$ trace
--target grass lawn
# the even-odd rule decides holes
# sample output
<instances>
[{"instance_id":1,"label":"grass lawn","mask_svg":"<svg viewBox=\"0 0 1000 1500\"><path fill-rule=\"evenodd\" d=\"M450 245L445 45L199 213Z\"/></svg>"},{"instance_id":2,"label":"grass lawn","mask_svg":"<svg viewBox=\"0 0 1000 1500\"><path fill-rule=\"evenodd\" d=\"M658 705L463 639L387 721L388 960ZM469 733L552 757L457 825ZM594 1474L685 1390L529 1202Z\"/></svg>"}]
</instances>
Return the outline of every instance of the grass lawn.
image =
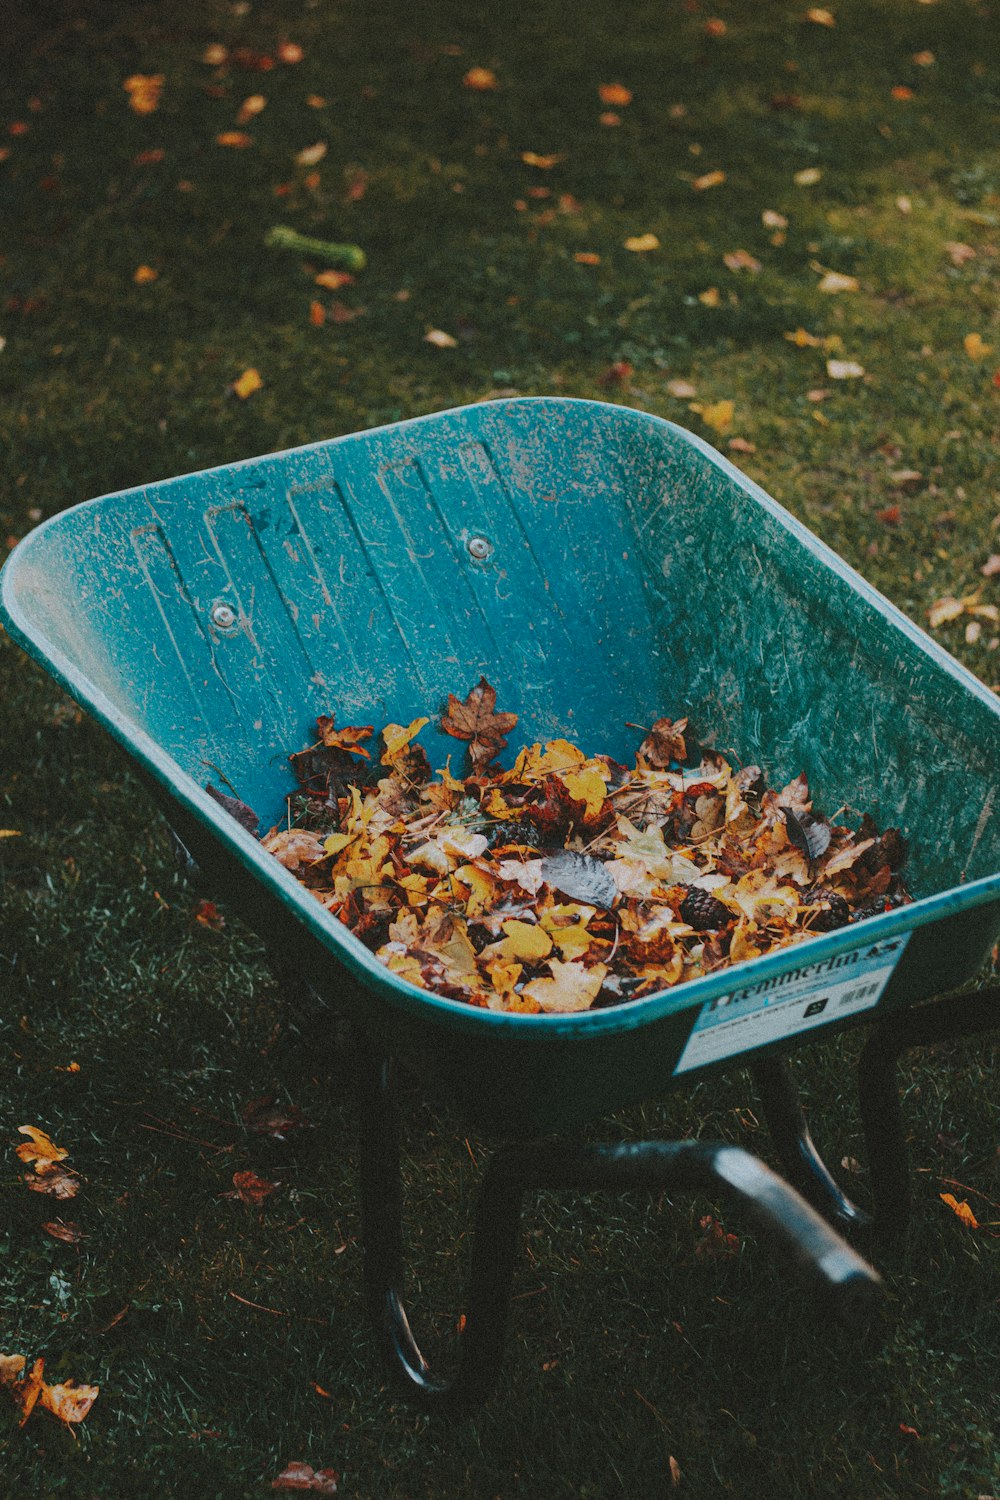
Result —
<instances>
[{"instance_id":1,"label":"grass lawn","mask_svg":"<svg viewBox=\"0 0 1000 1500\"><path fill-rule=\"evenodd\" d=\"M1000 19L990 0L835 0L834 13L738 0L406 5L396 0L37 1L3 17L7 59L0 78L0 551L67 504L116 489L511 391L601 397L670 417L706 435L918 622L947 595L988 609L941 624L936 636L990 686L1000 685L1000 580L981 573L1000 541ZM538 1196L529 1207L506 1364L496 1398L476 1416L449 1426L406 1411L385 1387L363 1314L350 1060L289 1028L259 941L230 915L220 931L196 921L197 897L175 871L165 830L118 753L5 638L0 638L0 826L19 835L0 839L0 1114L0 1352L46 1357L46 1378L97 1383L102 1393L75 1435L39 1412L23 1427L0 1389L0 1497L262 1497L290 1459L339 1470L341 1494L383 1500L668 1496L839 1500L1000 1495L1000 1093L989 1039L909 1057L903 1070L917 1209L907 1237L877 1256L888 1286L887 1326L870 1344L818 1325L803 1296L733 1215L737 1255L697 1253L710 1200ZM403 1095L413 1305L431 1352L446 1361L460 1307L471 1206L490 1148L411 1086ZM603 1123L597 1137L699 1134L770 1153L749 1080L735 1072ZM798 1061L821 1137L863 1198L863 1153L850 1089L856 1035L803 1050ZM85 1182L66 1203L26 1191L13 1150L22 1122L49 1131ZM262 244L273 223L365 247L369 266L350 285L317 286L318 263ZM280 1141L244 1128L245 1105L269 1094L308 1122ZM257 1209L232 1196L233 1173L251 1168L282 1185ZM135 111L122 81L163 75L155 110ZM969 1230L939 1200L946 1190L969 1202L982 1227ZM60 1217L85 1235L68 1245L41 1227ZM245 400L230 388L251 367L264 384ZM632 102L601 101L599 85L626 84ZM495 88L462 84L471 68L491 70Z\"/></svg>"}]
</instances>

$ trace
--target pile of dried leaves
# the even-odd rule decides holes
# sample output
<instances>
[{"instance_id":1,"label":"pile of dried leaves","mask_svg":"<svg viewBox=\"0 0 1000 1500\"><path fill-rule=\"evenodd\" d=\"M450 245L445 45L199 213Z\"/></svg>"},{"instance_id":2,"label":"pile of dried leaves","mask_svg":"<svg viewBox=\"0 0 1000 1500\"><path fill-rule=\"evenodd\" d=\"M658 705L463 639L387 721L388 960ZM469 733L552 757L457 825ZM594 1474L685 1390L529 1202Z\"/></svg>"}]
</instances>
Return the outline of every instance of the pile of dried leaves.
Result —
<instances>
[{"instance_id":1,"label":"pile of dried leaves","mask_svg":"<svg viewBox=\"0 0 1000 1500\"><path fill-rule=\"evenodd\" d=\"M909 899L897 875L905 851L897 830L879 834L866 816L857 832L814 813L804 775L777 792L768 790L759 767L733 768L713 750L689 750L686 720L658 719L644 736L632 768L559 739L523 748L509 771L494 762L517 715L496 712L496 693L483 678L462 703L451 694L440 727L469 746L470 774L455 776L448 765L435 774L416 737L430 719L384 726L378 765L363 744L375 734L372 726L336 728L332 717L318 719L316 744L290 757L300 788L289 800L289 828L269 832L262 844L398 976L422 988L498 1011L571 1012L620 1003L871 916ZM217 794L239 817L243 805Z\"/></svg>"}]
</instances>

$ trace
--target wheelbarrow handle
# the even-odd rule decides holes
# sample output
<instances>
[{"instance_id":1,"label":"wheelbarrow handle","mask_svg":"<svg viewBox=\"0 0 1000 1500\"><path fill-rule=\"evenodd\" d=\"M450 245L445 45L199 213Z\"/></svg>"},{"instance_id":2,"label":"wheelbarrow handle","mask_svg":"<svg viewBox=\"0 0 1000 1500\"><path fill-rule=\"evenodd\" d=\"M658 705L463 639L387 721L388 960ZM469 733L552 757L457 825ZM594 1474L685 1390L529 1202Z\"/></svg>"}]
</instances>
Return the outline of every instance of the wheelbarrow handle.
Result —
<instances>
[{"instance_id":1,"label":"wheelbarrow handle","mask_svg":"<svg viewBox=\"0 0 1000 1500\"><path fill-rule=\"evenodd\" d=\"M411 1331L403 1299L404 1259L398 1125L391 1061L361 1052L362 1112L361 1177L364 1271L369 1309L393 1378L408 1399L425 1408L455 1415L473 1408L487 1396L500 1370L524 1193L530 1189L719 1190L788 1254L816 1298L854 1326L863 1325L881 1286L878 1274L781 1178L743 1149L725 1144L690 1141L600 1145L568 1142L532 1142L501 1149L485 1173L478 1204L458 1370L450 1384L435 1379Z\"/></svg>"}]
</instances>

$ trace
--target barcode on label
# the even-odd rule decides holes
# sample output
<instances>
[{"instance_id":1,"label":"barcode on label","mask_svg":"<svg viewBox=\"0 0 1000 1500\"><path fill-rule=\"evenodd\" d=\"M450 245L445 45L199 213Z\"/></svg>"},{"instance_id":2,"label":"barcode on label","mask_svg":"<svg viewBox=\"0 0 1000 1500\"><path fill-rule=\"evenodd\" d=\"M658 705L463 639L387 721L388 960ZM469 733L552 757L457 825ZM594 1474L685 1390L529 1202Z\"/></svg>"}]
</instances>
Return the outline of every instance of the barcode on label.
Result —
<instances>
[{"instance_id":1,"label":"barcode on label","mask_svg":"<svg viewBox=\"0 0 1000 1500\"><path fill-rule=\"evenodd\" d=\"M880 983L871 983L859 986L850 989L840 997L839 1003L841 1007L855 1003L876 993L881 987Z\"/></svg>"}]
</instances>

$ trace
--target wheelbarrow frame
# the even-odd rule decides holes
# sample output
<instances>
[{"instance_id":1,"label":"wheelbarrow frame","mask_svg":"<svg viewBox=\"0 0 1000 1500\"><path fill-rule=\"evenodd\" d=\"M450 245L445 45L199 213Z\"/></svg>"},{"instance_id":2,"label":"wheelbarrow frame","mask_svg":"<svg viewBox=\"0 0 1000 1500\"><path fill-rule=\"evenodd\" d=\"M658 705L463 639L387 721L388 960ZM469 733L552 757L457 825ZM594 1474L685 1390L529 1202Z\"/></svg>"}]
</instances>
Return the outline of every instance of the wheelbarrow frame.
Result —
<instances>
[{"instance_id":1,"label":"wheelbarrow frame","mask_svg":"<svg viewBox=\"0 0 1000 1500\"><path fill-rule=\"evenodd\" d=\"M665 682L679 695L687 672L704 718L780 776L816 755L832 787L862 768L857 797L892 805L881 784L879 732L901 753L895 708L914 705L906 730L927 765L922 805L947 802L958 827L940 880L926 846L917 859L931 886L914 904L809 940L808 963L833 969L866 949L893 953L871 1009L814 1021L819 1032L899 1015L973 977L1000 931L1000 850L990 777L1000 755L1000 704L967 672L758 487L697 437L647 414L597 403L535 398L460 409L101 498L55 517L18 546L0 578L0 614L14 637L124 746L181 841L211 883L276 948L292 952L304 979L359 1027L373 1059L363 1107L370 1124L366 1192L372 1306L398 1306L391 1156L386 1059L396 1056L443 1091L471 1122L525 1147L493 1176L486 1194L506 1203L509 1222L520 1190L533 1182L725 1181L719 1157L651 1145L646 1156L538 1156L537 1138L663 1091L684 1075L756 1062L778 1146L800 1181L834 1217L852 1218L816 1163L795 1098L768 1061L801 1041L801 1031L760 1032L747 1050L689 1053L699 1023L737 987L778 987L798 974L807 952L801 945L615 1008L564 1017L496 1014L417 989L389 972L223 810L203 787L204 767L236 745L272 816L280 779L270 764L307 736L309 719L338 699L338 673L301 675L316 640L341 643L336 667L377 697L392 638L414 661L414 680L382 695L398 718L425 708L428 683L453 686L481 670L510 670L526 735L595 737L607 722L663 712ZM815 640L828 670L855 671L865 687L863 722L845 721L844 755L815 743L841 723L840 706L805 692L802 666L779 638L772 646L785 674L759 682L713 671L707 659L725 594L720 572L737 547L742 611L732 640L747 662L749 620L760 619L763 651L791 601L796 648ZM346 602L383 610L381 637L350 613L320 564L317 526L334 528L337 547L360 560L344 584ZM418 643L401 628L405 589L422 588L438 610L439 642ZM807 1241L796 1201L759 1185L745 1191L772 1225ZM172 650L197 708L164 705L157 690ZM427 1382L394 1314L392 1340L413 1389ZM563 568L562 599L530 638L554 567ZM554 705L559 667L569 670L577 718ZM624 671L613 633L617 611L629 622L632 657ZM683 570L693 571L709 601L700 613L690 605ZM566 602L589 614L584 657ZM973 806L962 806L950 783L966 773ZM450 588L458 589L465 616L448 624ZM587 527L600 524L602 549L595 565ZM290 651L299 671L283 674L276 647ZM942 724L955 740L933 757ZM800 710L784 731L780 704ZM595 663L612 672L604 692ZM877 1092L885 1115L888 1073ZM573 565L589 569L584 591Z\"/></svg>"}]
</instances>

